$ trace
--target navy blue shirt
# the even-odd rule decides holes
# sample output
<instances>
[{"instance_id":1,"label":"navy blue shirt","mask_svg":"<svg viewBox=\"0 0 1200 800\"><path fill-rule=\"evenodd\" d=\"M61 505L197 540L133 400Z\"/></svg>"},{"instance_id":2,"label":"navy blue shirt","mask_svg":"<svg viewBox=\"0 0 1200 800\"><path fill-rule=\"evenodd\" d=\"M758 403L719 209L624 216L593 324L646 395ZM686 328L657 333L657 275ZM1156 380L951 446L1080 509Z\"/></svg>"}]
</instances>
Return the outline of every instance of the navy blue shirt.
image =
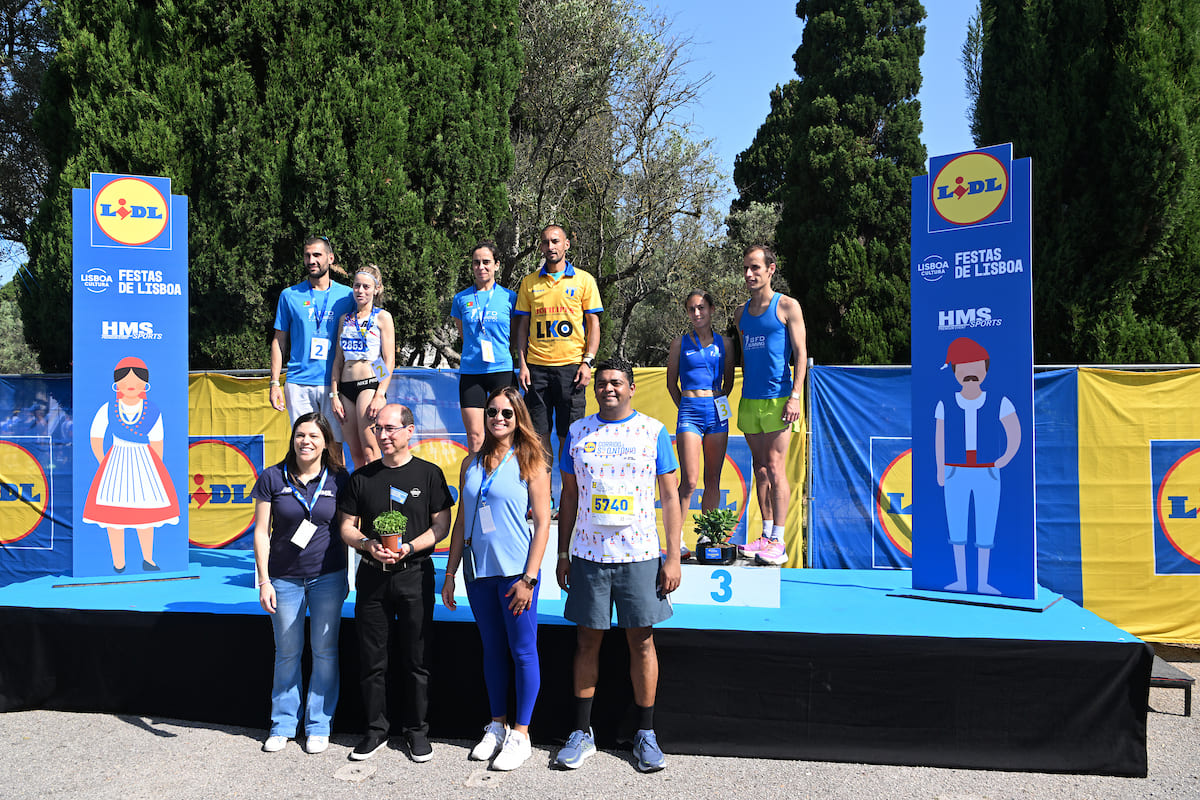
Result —
<instances>
[{"instance_id":1,"label":"navy blue shirt","mask_svg":"<svg viewBox=\"0 0 1200 800\"><path fill-rule=\"evenodd\" d=\"M319 475L301 488L285 482L282 462L266 469L259 477L251 493L252 499L271 503L270 549L268 563L268 573L271 578L313 578L347 568L347 548L337 533L330 530L337 511L337 495L348 483L348 474L344 471L326 475L322 486ZM307 510L293 492L295 487L312 506L312 521L317 528L313 536L303 550L291 541L301 522L309 516Z\"/></svg>"}]
</instances>

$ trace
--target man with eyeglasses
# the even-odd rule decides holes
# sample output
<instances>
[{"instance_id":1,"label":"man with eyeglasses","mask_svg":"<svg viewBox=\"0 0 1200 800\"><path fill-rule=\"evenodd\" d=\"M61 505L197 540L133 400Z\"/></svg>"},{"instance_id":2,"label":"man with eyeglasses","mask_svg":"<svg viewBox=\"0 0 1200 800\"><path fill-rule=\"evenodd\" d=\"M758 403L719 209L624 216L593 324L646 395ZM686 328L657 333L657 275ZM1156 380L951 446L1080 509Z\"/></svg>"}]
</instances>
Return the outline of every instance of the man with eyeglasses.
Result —
<instances>
[{"instance_id":1,"label":"man with eyeglasses","mask_svg":"<svg viewBox=\"0 0 1200 800\"><path fill-rule=\"evenodd\" d=\"M338 320L356 308L351 288L331 280L330 269L345 274L335 262L335 254L326 237L310 237L304 241L303 261L307 274L306 280L281 292L278 300L272 341L270 347L270 404L278 411L287 410L291 424L302 414L318 411L326 418L339 445L342 439L340 422L333 412L329 390L333 361L332 345ZM288 353L286 386L280 387L284 353Z\"/></svg>"},{"instance_id":2,"label":"man with eyeglasses","mask_svg":"<svg viewBox=\"0 0 1200 800\"><path fill-rule=\"evenodd\" d=\"M362 691L367 731L350 755L351 760L366 760L386 745L389 732L387 681L390 648L398 658L403 706L402 730L413 762L427 762L432 756L427 720L430 640L434 605L434 567L429 557L435 547L449 532L453 500L440 467L414 456L409 445L416 429L410 408L392 403L381 408L374 426L382 457L354 471L337 505L342 514L341 537L363 555L356 576L355 617L359 646ZM407 526L396 551L385 546L374 522L382 513L394 510L403 512Z\"/></svg>"}]
</instances>

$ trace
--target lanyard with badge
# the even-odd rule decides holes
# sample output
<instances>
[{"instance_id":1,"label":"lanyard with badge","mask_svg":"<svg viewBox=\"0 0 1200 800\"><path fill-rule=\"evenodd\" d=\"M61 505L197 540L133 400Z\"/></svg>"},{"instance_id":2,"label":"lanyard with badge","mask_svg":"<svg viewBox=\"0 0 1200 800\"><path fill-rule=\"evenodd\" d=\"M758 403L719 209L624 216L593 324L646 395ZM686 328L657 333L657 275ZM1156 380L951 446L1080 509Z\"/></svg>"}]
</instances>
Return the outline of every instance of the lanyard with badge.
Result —
<instances>
[{"instance_id":1,"label":"lanyard with badge","mask_svg":"<svg viewBox=\"0 0 1200 800\"><path fill-rule=\"evenodd\" d=\"M713 371L706 356L704 347L700 344L698 336L693 332L693 337L697 347L701 360L709 374L713 389L715 393L713 399L718 419L722 421L728 420L731 416L731 411L727 397L720 394L720 381ZM717 348L717 335L714 331L713 335L714 341L712 347ZM719 359L719 348L717 351Z\"/></svg>"},{"instance_id":2,"label":"lanyard with badge","mask_svg":"<svg viewBox=\"0 0 1200 800\"><path fill-rule=\"evenodd\" d=\"M496 531L495 521L490 507L486 501L492 484L499 473L512 456L514 448L510 447L495 469L490 473L484 475L480 486L479 493L475 506L475 516L479 523L480 535L492 534ZM468 582L473 582L475 578L475 567L472 547L473 535L468 535L464 542L464 552L463 556L464 576ZM474 534L475 525L473 520L468 533ZM480 470L485 469L480 459Z\"/></svg>"},{"instance_id":3,"label":"lanyard with badge","mask_svg":"<svg viewBox=\"0 0 1200 800\"><path fill-rule=\"evenodd\" d=\"M303 549L311 540L316 531L316 526L312 520L313 508L320 498L326 481L327 470L323 469L317 480L317 488L311 501L289 479L286 464L283 469L285 483L293 495L305 510L305 519L301 521L291 539L292 543Z\"/></svg>"},{"instance_id":4,"label":"lanyard with badge","mask_svg":"<svg viewBox=\"0 0 1200 800\"><path fill-rule=\"evenodd\" d=\"M322 327L330 299L331 290L327 290L321 293L323 302L318 310L316 303L316 291L310 283L309 288L310 299L309 304L315 312L315 328L314 335L310 342L310 359L318 361L327 360L330 348L330 340L326 337L319 336L322 332Z\"/></svg>"},{"instance_id":5,"label":"lanyard with badge","mask_svg":"<svg viewBox=\"0 0 1200 800\"><path fill-rule=\"evenodd\" d=\"M478 310L478 335L481 353L481 358L484 363L495 363L494 345L488 337L485 327L485 319L492 302L492 298L496 292L496 287L494 283L492 288L488 290L485 302L481 306L479 298L480 290L476 288L474 296L474 303Z\"/></svg>"}]
</instances>

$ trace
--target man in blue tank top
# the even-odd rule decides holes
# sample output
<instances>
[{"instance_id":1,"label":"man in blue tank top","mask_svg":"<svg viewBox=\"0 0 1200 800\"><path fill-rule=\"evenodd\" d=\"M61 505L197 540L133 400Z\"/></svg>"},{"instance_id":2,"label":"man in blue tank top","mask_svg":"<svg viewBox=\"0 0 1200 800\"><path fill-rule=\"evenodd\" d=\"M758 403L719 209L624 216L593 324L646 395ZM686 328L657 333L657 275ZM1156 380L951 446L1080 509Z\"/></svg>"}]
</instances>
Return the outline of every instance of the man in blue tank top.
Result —
<instances>
[{"instance_id":1,"label":"man in blue tank top","mask_svg":"<svg viewBox=\"0 0 1200 800\"><path fill-rule=\"evenodd\" d=\"M990 553L993 546L1001 491L1000 471L1017 453L1021 440L1021 425L1014 406L1007 397L984 391L981 385L987 376L991 358L984 347L968 337L959 337L950 343L943 368L950 367L961 388L950 403L939 402L935 409L935 449L938 484L944 487L944 498L950 542L953 546L956 580L944 588L948 591L967 591L966 566L966 548L971 507L974 500L975 543L978 553L978 593L999 595L1000 591L989 584Z\"/></svg>"},{"instance_id":2,"label":"man in blue tank top","mask_svg":"<svg viewBox=\"0 0 1200 800\"><path fill-rule=\"evenodd\" d=\"M738 424L751 450L757 498L763 521L763 536L739 549L742 556L761 564L784 565L788 559L784 537L784 526L789 506L791 489L786 473L786 461L791 433L803 414L801 396L807 361L805 326L801 307L795 299L772 290L770 282L777 269L774 253L765 245L753 245L743 253L744 279L752 298L736 312L743 362L742 398L738 410Z\"/></svg>"}]
</instances>

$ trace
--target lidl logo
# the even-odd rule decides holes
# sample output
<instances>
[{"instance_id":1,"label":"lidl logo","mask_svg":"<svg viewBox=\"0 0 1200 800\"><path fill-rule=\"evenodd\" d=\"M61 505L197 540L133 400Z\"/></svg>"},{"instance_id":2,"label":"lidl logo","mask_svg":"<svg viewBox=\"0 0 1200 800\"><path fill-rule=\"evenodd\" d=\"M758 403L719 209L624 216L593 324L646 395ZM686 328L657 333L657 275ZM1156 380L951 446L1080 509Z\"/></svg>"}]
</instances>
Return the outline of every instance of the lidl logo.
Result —
<instances>
[{"instance_id":1,"label":"lidl logo","mask_svg":"<svg viewBox=\"0 0 1200 800\"><path fill-rule=\"evenodd\" d=\"M9 545L19 542L31 534L46 519L51 491L49 481L41 463L30 450L14 441L0 439L0 544Z\"/></svg>"},{"instance_id":2,"label":"lidl logo","mask_svg":"<svg viewBox=\"0 0 1200 800\"><path fill-rule=\"evenodd\" d=\"M1150 445L1153 504L1154 543L1156 574L1200 574L1200 440L1151 440Z\"/></svg>"},{"instance_id":3,"label":"lidl logo","mask_svg":"<svg viewBox=\"0 0 1200 800\"><path fill-rule=\"evenodd\" d=\"M94 224L110 242L92 240L94 245L139 247L156 242L166 231L169 221L169 183L162 179L154 179L168 187L165 193L147 178L128 176L112 176L95 174L92 180L92 212Z\"/></svg>"},{"instance_id":4,"label":"lidl logo","mask_svg":"<svg viewBox=\"0 0 1200 800\"><path fill-rule=\"evenodd\" d=\"M253 530L254 506L251 491L263 467L263 437L255 436L190 436L189 451L190 492L189 497L189 540L192 545L209 548L222 548Z\"/></svg>"},{"instance_id":5,"label":"lidl logo","mask_svg":"<svg viewBox=\"0 0 1200 800\"><path fill-rule=\"evenodd\" d=\"M872 437L870 442L873 492L873 564L877 567L896 567L911 568L913 528L912 462L911 437Z\"/></svg>"},{"instance_id":6,"label":"lidl logo","mask_svg":"<svg viewBox=\"0 0 1200 800\"><path fill-rule=\"evenodd\" d=\"M933 208L942 219L959 226L973 225L985 221L997 211L1008 196L1009 184L1009 173L1001 161L991 154L982 152L971 152L953 159L940 170L931 183Z\"/></svg>"},{"instance_id":7,"label":"lidl logo","mask_svg":"<svg viewBox=\"0 0 1200 800\"><path fill-rule=\"evenodd\" d=\"M412 446L412 454L438 466L446 480L452 498L457 506L459 495L458 483L462 461L468 452L464 444L450 438L431 438L423 440ZM448 537L438 545L437 552L447 552L450 545Z\"/></svg>"}]
</instances>

